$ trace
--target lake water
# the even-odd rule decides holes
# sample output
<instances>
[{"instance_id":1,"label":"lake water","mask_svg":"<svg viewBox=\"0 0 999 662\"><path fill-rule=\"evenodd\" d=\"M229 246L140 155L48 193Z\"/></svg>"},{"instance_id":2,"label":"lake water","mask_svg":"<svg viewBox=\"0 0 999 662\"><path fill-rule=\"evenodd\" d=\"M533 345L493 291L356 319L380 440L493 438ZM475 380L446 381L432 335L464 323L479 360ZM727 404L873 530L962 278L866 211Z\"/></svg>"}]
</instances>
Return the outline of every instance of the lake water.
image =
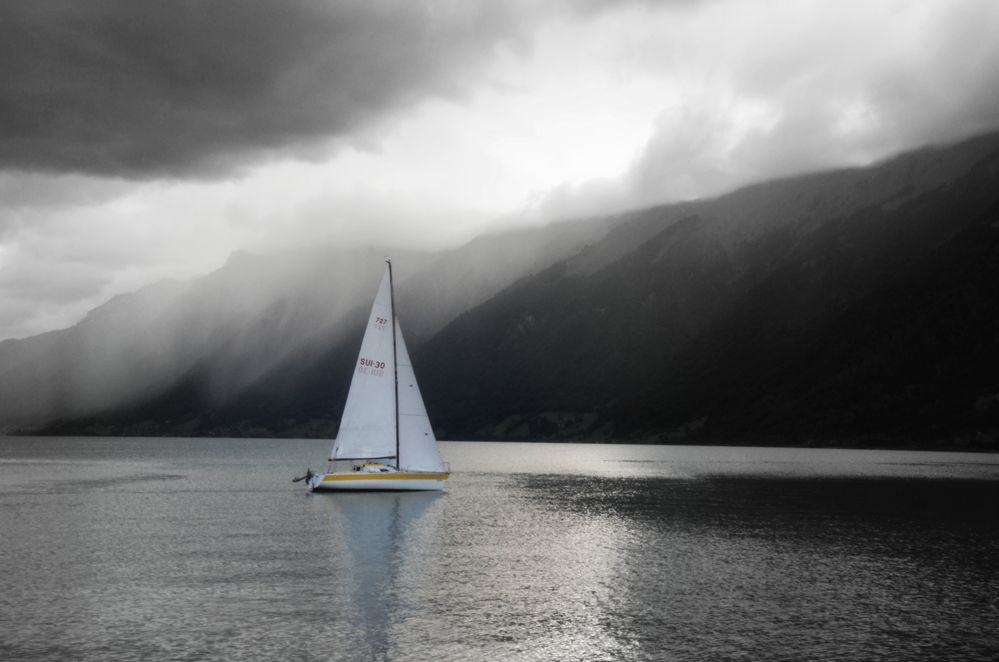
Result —
<instances>
[{"instance_id":1,"label":"lake water","mask_svg":"<svg viewBox=\"0 0 999 662\"><path fill-rule=\"evenodd\" d=\"M289 478L323 466L325 441L0 438L0 660L437 660L996 659L999 655L999 456L984 454L592 445L441 443L454 474L443 494L311 494Z\"/></svg>"}]
</instances>

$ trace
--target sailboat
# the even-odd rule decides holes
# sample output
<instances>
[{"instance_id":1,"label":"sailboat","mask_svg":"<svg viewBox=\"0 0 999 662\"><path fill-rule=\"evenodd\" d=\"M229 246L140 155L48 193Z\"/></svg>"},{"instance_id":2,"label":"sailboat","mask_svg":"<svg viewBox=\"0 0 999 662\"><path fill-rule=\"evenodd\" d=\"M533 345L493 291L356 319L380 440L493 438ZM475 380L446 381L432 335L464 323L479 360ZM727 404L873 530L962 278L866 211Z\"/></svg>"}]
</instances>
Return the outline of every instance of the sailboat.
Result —
<instances>
[{"instance_id":1,"label":"sailboat","mask_svg":"<svg viewBox=\"0 0 999 662\"><path fill-rule=\"evenodd\" d=\"M309 472L305 478L312 491L341 490L441 490L449 476L449 469L442 460L395 312L392 265L390 260L386 260L386 268L373 303L353 375L338 432L329 457L329 467L326 473L316 474Z\"/></svg>"}]
</instances>

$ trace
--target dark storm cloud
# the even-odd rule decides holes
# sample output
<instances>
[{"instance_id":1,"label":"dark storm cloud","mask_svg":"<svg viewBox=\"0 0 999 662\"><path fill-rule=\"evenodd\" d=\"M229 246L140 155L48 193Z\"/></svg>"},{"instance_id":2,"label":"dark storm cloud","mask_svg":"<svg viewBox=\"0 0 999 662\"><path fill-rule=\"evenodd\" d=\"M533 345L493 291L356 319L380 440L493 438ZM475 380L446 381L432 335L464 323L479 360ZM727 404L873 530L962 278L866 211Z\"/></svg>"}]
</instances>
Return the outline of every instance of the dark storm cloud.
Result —
<instances>
[{"instance_id":1,"label":"dark storm cloud","mask_svg":"<svg viewBox=\"0 0 999 662\"><path fill-rule=\"evenodd\" d=\"M502 40L517 39L517 21L507 2L323 2L303 0L187 0L143 3L135 0L15 0L0 3L0 165L2 169L113 174L129 177L228 173L250 158L320 151L330 138L343 137L393 111L431 95L459 94L472 75L474 65Z\"/></svg>"}]
</instances>

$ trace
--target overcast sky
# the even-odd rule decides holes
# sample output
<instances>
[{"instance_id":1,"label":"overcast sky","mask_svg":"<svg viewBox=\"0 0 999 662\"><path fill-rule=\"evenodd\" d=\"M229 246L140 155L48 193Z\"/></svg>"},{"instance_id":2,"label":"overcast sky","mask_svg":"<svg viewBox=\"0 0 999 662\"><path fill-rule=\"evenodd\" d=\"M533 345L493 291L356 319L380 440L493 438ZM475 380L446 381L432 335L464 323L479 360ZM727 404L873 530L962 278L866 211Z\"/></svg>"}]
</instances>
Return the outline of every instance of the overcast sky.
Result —
<instances>
[{"instance_id":1,"label":"overcast sky","mask_svg":"<svg viewBox=\"0 0 999 662\"><path fill-rule=\"evenodd\" d=\"M219 267L234 249L262 251L320 242L391 242L419 248L459 243L488 228L589 214L715 194L749 182L828 167L866 163L923 144L948 142L999 126L999 3L992 0L742 0L612 1L420 0L339 2L280 0L0 0L0 338L24 336L70 325L109 297L168 277L187 278Z\"/></svg>"}]
</instances>

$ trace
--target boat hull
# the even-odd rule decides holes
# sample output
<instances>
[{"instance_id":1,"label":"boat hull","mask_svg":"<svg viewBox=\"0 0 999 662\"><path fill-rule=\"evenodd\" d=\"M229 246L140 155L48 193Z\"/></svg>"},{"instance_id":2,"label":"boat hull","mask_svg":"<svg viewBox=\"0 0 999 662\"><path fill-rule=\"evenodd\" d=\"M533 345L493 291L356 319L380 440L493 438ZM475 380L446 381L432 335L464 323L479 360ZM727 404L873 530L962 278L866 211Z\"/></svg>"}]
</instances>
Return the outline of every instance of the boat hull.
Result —
<instances>
[{"instance_id":1,"label":"boat hull","mask_svg":"<svg viewBox=\"0 0 999 662\"><path fill-rule=\"evenodd\" d=\"M412 473L404 472L383 474L356 472L318 474L310 483L310 487L315 491L442 491L449 474L445 473Z\"/></svg>"}]
</instances>

